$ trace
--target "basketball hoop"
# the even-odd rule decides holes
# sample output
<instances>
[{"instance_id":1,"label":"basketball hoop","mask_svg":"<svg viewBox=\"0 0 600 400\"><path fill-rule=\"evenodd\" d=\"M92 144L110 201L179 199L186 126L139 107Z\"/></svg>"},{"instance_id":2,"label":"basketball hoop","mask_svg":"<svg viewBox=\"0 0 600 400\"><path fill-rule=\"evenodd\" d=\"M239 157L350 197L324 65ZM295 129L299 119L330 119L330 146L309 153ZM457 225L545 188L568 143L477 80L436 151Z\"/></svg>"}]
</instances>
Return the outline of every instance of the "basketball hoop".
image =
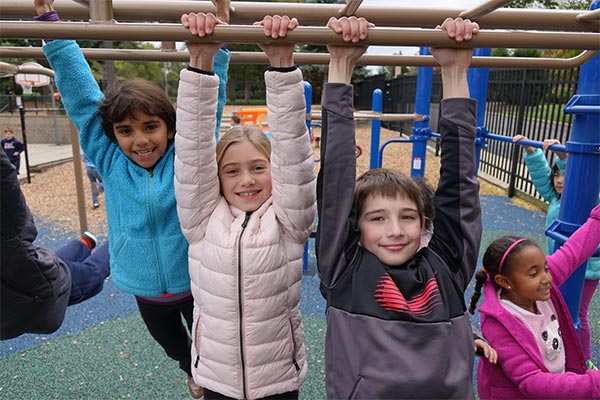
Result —
<instances>
[{"instance_id":1,"label":"basketball hoop","mask_svg":"<svg viewBox=\"0 0 600 400\"><path fill-rule=\"evenodd\" d=\"M32 95L33 92L32 91L33 85L32 87L31 82L26 82L28 83L22 83L18 84L22 87L23 91L22 94L25 95Z\"/></svg>"},{"instance_id":2,"label":"basketball hoop","mask_svg":"<svg viewBox=\"0 0 600 400\"><path fill-rule=\"evenodd\" d=\"M46 75L33 73L23 73L21 72L14 75L15 83L19 84L23 89L23 95L32 95L32 87L40 87L45 86L50 84L50 77ZM23 63L19 68L19 71L26 69L44 69L44 67L37 63L33 62Z\"/></svg>"}]
</instances>

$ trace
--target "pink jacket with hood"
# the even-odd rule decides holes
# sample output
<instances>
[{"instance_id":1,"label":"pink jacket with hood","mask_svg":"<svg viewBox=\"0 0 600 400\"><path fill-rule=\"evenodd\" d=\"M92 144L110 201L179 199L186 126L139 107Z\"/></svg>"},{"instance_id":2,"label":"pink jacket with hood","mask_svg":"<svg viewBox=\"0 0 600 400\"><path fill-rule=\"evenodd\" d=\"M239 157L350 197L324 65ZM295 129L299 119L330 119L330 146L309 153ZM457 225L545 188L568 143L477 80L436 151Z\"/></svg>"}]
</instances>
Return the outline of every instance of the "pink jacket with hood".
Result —
<instances>
[{"instance_id":1,"label":"pink jacket with hood","mask_svg":"<svg viewBox=\"0 0 600 400\"><path fill-rule=\"evenodd\" d=\"M299 306L302 272L303 246L311 233L316 211L316 196L313 154L305 122L305 108L302 73L297 69L290 72L266 71L265 76L267 91L268 118L272 148L271 160L272 196L254 212L247 213L228 204L220 192L216 160L214 131L219 77L185 70L181 72L178 98L175 173L175 189L182 230L189 243L189 267L195 304L194 313L192 367L195 383L229 397L255 399L299 389L307 374L304 333Z\"/></svg>"},{"instance_id":2,"label":"pink jacket with hood","mask_svg":"<svg viewBox=\"0 0 600 400\"><path fill-rule=\"evenodd\" d=\"M498 352L498 362L495 366L481 358L478 368L478 395L482 399L600 399L600 371L587 370L585 360L569 313L558 287L574 272L574 270L593 254L600 241L600 205L593 209L586 223L572 235L566 243L555 253L545 258L553 278L550 301L554 304L562 336L566 359L565 374L551 374L546 367L534 337L529 329L501 305L495 287L488 277L484 290L485 300L480 309L482 333L487 340Z\"/></svg>"}]
</instances>

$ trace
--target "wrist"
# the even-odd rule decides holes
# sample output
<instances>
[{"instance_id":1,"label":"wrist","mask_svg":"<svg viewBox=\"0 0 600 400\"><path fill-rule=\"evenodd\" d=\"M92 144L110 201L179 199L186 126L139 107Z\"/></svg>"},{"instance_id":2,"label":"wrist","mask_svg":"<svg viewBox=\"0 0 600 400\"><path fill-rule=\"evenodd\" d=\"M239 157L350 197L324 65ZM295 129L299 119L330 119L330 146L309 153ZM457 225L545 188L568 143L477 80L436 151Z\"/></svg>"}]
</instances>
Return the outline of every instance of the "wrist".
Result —
<instances>
[{"instance_id":1,"label":"wrist","mask_svg":"<svg viewBox=\"0 0 600 400\"><path fill-rule=\"evenodd\" d=\"M345 83L349 84L351 82L352 76L354 69L355 64L354 62L344 58L336 58L330 60L329 67L328 82L333 83Z\"/></svg>"},{"instance_id":2,"label":"wrist","mask_svg":"<svg viewBox=\"0 0 600 400\"><path fill-rule=\"evenodd\" d=\"M292 67L296 64L294 64L294 59L293 55L289 55L287 56L283 56L271 58L269 58L270 67L275 68L287 68Z\"/></svg>"},{"instance_id":3,"label":"wrist","mask_svg":"<svg viewBox=\"0 0 600 400\"><path fill-rule=\"evenodd\" d=\"M52 4L43 4L45 5L35 7L37 12L38 16L42 16L44 14L49 12L54 11Z\"/></svg>"}]
</instances>

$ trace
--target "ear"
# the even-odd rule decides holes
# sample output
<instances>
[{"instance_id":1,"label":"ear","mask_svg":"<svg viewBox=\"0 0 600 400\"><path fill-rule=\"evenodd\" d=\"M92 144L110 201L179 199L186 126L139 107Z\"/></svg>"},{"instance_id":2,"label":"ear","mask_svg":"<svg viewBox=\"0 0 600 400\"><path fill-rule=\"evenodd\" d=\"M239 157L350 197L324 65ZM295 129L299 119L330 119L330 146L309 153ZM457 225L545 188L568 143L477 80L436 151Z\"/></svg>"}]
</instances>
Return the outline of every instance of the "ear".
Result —
<instances>
[{"instance_id":1,"label":"ear","mask_svg":"<svg viewBox=\"0 0 600 400\"><path fill-rule=\"evenodd\" d=\"M494 280L496 284L504 289L506 289L510 288L510 284L509 279L505 276L500 274L496 274L498 275L495 275Z\"/></svg>"},{"instance_id":2,"label":"ear","mask_svg":"<svg viewBox=\"0 0 600 400\"><path fill-rule=\"evenodd\" d=\"M167 135L168 140L172 140L174 138L175 132L176 131L169 131Z\"/></svg>"}]
</instances>

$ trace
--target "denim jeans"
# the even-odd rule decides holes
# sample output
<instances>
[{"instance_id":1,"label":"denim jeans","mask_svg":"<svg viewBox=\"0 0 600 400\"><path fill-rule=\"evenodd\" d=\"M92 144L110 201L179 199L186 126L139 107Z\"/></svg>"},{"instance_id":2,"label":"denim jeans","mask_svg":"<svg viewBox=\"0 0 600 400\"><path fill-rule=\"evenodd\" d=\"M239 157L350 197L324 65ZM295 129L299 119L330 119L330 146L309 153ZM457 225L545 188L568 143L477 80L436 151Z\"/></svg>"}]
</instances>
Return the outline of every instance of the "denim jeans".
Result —
<instances>
[{"instance_id":1,"label":"denim jeans","mask_svg":"<svg viewBox=\"0 0 600 400\"><path fill-rule=\"evenodd\" d=\"M107 243L99 247L92 253L90 249L82 242L78 240L73 240L55 253L66 263L70 270L71 274L71 292L68 306L77 304L94 296L102 290L105 278L109 276L110 272L110 263Z\"/></svg>"}]
</instances>

